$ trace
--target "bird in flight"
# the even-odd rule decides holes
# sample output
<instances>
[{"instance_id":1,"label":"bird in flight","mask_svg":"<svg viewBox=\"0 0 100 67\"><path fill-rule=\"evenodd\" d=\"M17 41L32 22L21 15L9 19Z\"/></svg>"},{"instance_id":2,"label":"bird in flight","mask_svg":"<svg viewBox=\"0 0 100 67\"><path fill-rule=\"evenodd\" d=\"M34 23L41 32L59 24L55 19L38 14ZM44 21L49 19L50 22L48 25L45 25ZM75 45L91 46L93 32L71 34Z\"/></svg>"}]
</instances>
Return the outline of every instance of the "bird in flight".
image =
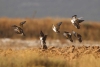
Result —
<instances>
[{"instance_id":1,"label":"bird in flight","mask_svg":"<svg viewBox=\"0 0 100 67\"><path fill-rule=\"evenodd\" d=\"M59 33L61 32L59 30L62 23L63 22L60 22L55 25L53 24L52 28L54 32Z\"/></svg>"},{"instance_id":2,"label":"bird in flight","mask_svg":"<svg viewBox=\"0 0 100 67\"><path fill-rule=\"evenodd\" d=\"M74 26L78 29L80 29L80 23L84 21L85 20L81 20L82 17L78 18L77 19L77 15L73 15L71 21Z\"/></svg>"},{"instance_id":3,"label":"bird in flight","mask_svg":"<svg viewBox=\"0 0 100 67\"><path fill-rule=\"evenodd\" d=\"M63 34L64 36L72 42L73 42L72 37L72 33L64 31Z\"/></svg>"},{"instance_id":4,"label":"bird in flight","mask_svg":"<svg viewBox=\"0 0 100 67\"><path fill-rule=\"evenodd\" d=\"M82 42L82 36L74 31L72 31L74 35L78 40L80 42Z\"/></svg>"},{"instance_id":5,"label":"bird in flight","mask_svg":"<svg viewBox=\"0 0 100 67\"><path fill-rule=\"evenodd\" d=\"M15 33L20 34L24 36L25 36L24 32L22 28L15 25L11 26L14 28Z\"/></svg>"},{"instance_id":6,"label":"bird in flight","mask_svg":"<svg viewBox=\"0 0 100 67\"><path fill-rule=\"evenodd\" d=\"M47 49L46 41L47 35L43 35L45 34L41 31L40 32L40 39L41 45L43 49Z\"/></svg>"}]
</instances>

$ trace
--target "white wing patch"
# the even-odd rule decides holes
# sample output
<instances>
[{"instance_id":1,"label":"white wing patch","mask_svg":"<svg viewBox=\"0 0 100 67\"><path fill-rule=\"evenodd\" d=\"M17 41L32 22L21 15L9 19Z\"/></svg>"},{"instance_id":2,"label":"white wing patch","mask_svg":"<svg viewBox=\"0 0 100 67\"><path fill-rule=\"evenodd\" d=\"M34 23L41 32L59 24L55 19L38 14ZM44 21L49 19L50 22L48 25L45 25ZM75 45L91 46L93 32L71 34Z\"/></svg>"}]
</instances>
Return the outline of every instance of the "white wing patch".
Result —
<instances>
[{"instance_id":1,"label":"white wing patch","mask_svg":"<svg viewBox=\"0 0 100 67\"><path fill-rule=\"evenodd\" d=\"M18 32L19 31L18 28L15 28L14 31Z\"/></svg>"},{"instance_id":2,"label":"white wing patch","mask_svg":"<svg viewBox=\"0 0 100 67\"><path fill-rule=\"evenodd\" d=\"M57 32L56 28L53 24L53 28L52 28L54 32Z\"/></svg>"},{"instance_id":3,"label":"white wing patch","mask_svg":"<svg viewBox=\"0 0 100 67\"><path fill-rule=\"evenodd\" d=\"M74 18L70 21L73 23L75 23L76 19Z\"/></svg>"}]
</instances>

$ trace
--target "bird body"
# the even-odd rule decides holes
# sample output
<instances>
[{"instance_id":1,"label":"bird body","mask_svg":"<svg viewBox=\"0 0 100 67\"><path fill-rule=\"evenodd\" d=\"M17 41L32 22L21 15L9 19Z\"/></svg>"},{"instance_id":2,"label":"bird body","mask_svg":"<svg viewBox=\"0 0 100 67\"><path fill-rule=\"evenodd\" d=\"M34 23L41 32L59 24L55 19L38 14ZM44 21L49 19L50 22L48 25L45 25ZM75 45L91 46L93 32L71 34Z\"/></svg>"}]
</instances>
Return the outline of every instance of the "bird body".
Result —
<instances>
[{"instance_id":1,"label":"bird body","mask_svg":"<svg viewBox=\"0 0 100 67\"><path fill-rule=\"evenodd\" d=\"M72 16L72 17L71 21L74 26L78 29L80 29L80 27L79 23L83 22L85 20L81 20L82 17L78 18L77 19L77 15L76 15Z\"/></svg>"},{"instance_id":2,"label":"bird body","mask_svg":"<svg viewBox=\"0 0 100 67\"><path fill-rule=\"evenodd\" d=\"M72 37L72 33L64 31L63 35L72 42L73 42Z\"/></svg>"},{"instance_id":3,"label":"bird body","mask_svg":"<svg viewBox=\"0 0 100 67\"><path fill-rule=\"evenodd\" d=\"M57 32L57 28L53 25L53 28L52 28L54 32Z\"/></svg>"},{"instance_id":4,"label":"bird body","mask_svg":"<svg viewBox=\"0 0 100 67\"><path fill-rule=\"evenodd\" d=\"M46 41L47 35L43 35L45 34L41 31L40 32L40 39L41 45L43 49L47 49Z\"/></svg>"},{"instance_id":5,"label":"bird body","mask_svg":"<svg viewBox=\"0 0 100 67\"><path fill-rule=\"evenodd\" d=\"M22 28L19 27L15 25L11 26L14 28L15 33L20 34L24 36L25 36L25 35Z\"/></svg>"},{"instance_id":6,"label":"bird body","mask_svg":"<svg viewBox=\"0 0 100 67\"><path fill-rule=\"evenodd\" d=\"M60 33L59 28L60 30L60 24L61 26L62 22L61 22L57 23L57 24L52 26L53 31L57 33Z\"/></svg>"},{"instance_id":7,"label":"bird body","mask_svg":"<svg viewBox=\"0 0 100 67\"><path fill-rule=\"evenodd\" d=\"M25 36L23 29L22 28L24 23L25 25L26 21L22 21L24 22L20 22L20 27L16 25L11 26L14 28L15 33L20 34L24 36Z\"/></svg>"},{"instance_id":8,"label":"bird body","mask_svg":"<svg viewBox=\"0 0 100 67\"><path fill-rule=\"evenodd\" d=\"M78 40L80 42L82 42L82 36L74 31L72 31L74 35Z\"/></svg>"}]
</instances>

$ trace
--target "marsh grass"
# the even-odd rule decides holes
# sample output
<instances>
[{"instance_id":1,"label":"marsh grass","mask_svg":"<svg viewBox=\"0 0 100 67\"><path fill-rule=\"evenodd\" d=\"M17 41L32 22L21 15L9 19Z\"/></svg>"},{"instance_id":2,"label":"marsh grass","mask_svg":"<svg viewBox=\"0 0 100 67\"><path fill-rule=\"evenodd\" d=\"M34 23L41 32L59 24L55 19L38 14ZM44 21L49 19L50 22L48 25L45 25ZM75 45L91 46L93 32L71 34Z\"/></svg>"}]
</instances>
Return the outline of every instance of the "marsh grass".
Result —
<instances>
[{"instance_id":1,"label":"marsh grass","mask_svg":"<svg viewBox=\"0 0 100 67\"><path fill-rule=\"evenodd\" d=\"M3 54L5 55L0 55L0 67L69 67L69 65L66 60L62 59L59 59L59 56L58 58L56 57L57 58L53 58L55 57L51 58L45 56L41 56L37 53L26 51L24 52L20 50L17 52L15 51L13 52L9 50L5 53Z\"/></svg>"},{"instance_id":2,"label":"marsh grass","mask_svg":"<svg viewBox=\"0 0 100 67\"><path fill-rule=\"evenodd\" d=\"M84 22L79 25L81 25L81 29L79 30L74 27L70 21L70 19L66 18L53 18L49 17L43 18L33 18L35 19L29 18L10 18L2 17L4 18L0 18L0 38L14 38L29 39L38 39L39 37L39 33L41 29L45 34L47 34L49 39L64 39L63 34L62 36L63 31L73 32L71 31L74 30L82 35L82 39L85 40L96 40L94 41L100 40L100 38L97 36L100 36L100 23L92 22L88 21L84 21ZM23 21L26 20L26 24L24 26L24 28L23 28L26 35L25 37L21 37L21 36L15 33L11 27L11 26L15 24L15 25L19 25L19 23ZM61 30L60 28L61 34L56 34L56 33L52 31L52 24L55 24L59 22L63 22L61 26Z\"/></svg>"},{"instance_id":3,"label":"marsh grass","mask_svg":"<svg viewBox=\"0 0 100 67\"><path fill-rule=\"evenodd\" d=\"M53 54L48 51L50 50L46 51L45 51L38 49L34 48L36 49L32 49L16 50L8 49L4 50L0 50L0 67L86 67L84 66L91 67L100 67L100 63L98 62L100 62L100 58L95 56L96 55L98 54L91 54L93 53L89 54L83 54L80 56L74 59L67 60L63 55L56 55L56 53L54 54L53 52ZM70 58L71 54L69 57L66 58ZM73 54L75 53L70 53Z\"/></svg>"},{"instance_id":4,"label":"marsh grass","mask_svg":"<svg viewBox=\"0 0 100 67\"><path fill-rule=\"evenodd\" d=\"M98 62L100 62L100 58L95 58L93 55L89 54L90 55L85 55L80 58L73 61L72 64L73 62L72 67L100 67L100 63Z\"/></svg>"}]
</instances>

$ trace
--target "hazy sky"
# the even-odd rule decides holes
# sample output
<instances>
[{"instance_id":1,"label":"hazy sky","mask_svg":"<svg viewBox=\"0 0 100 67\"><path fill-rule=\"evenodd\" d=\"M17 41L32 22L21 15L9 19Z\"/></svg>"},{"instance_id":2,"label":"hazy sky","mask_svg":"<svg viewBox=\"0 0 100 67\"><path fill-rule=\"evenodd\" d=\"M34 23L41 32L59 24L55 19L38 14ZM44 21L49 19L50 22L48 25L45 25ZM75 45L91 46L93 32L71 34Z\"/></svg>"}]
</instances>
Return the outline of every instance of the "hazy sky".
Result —
<instances>
[{"instance_id":1,"label":"hazy sky","mask_svg":"<svg viewBox=\"0 0 100 67\"><path fill-rule=\"evenodd\" d=\"M83 17L83 19L87 20L100 21L100 0L0 0L0 17L4 17L4 16L13 18L14 17L20 17L24 18L25 17L33 17L33 16L42 18L43 17L60 17L69 18L73 15L75 14L79 16L77 17Z\"/></svg>"}]
</instances>

